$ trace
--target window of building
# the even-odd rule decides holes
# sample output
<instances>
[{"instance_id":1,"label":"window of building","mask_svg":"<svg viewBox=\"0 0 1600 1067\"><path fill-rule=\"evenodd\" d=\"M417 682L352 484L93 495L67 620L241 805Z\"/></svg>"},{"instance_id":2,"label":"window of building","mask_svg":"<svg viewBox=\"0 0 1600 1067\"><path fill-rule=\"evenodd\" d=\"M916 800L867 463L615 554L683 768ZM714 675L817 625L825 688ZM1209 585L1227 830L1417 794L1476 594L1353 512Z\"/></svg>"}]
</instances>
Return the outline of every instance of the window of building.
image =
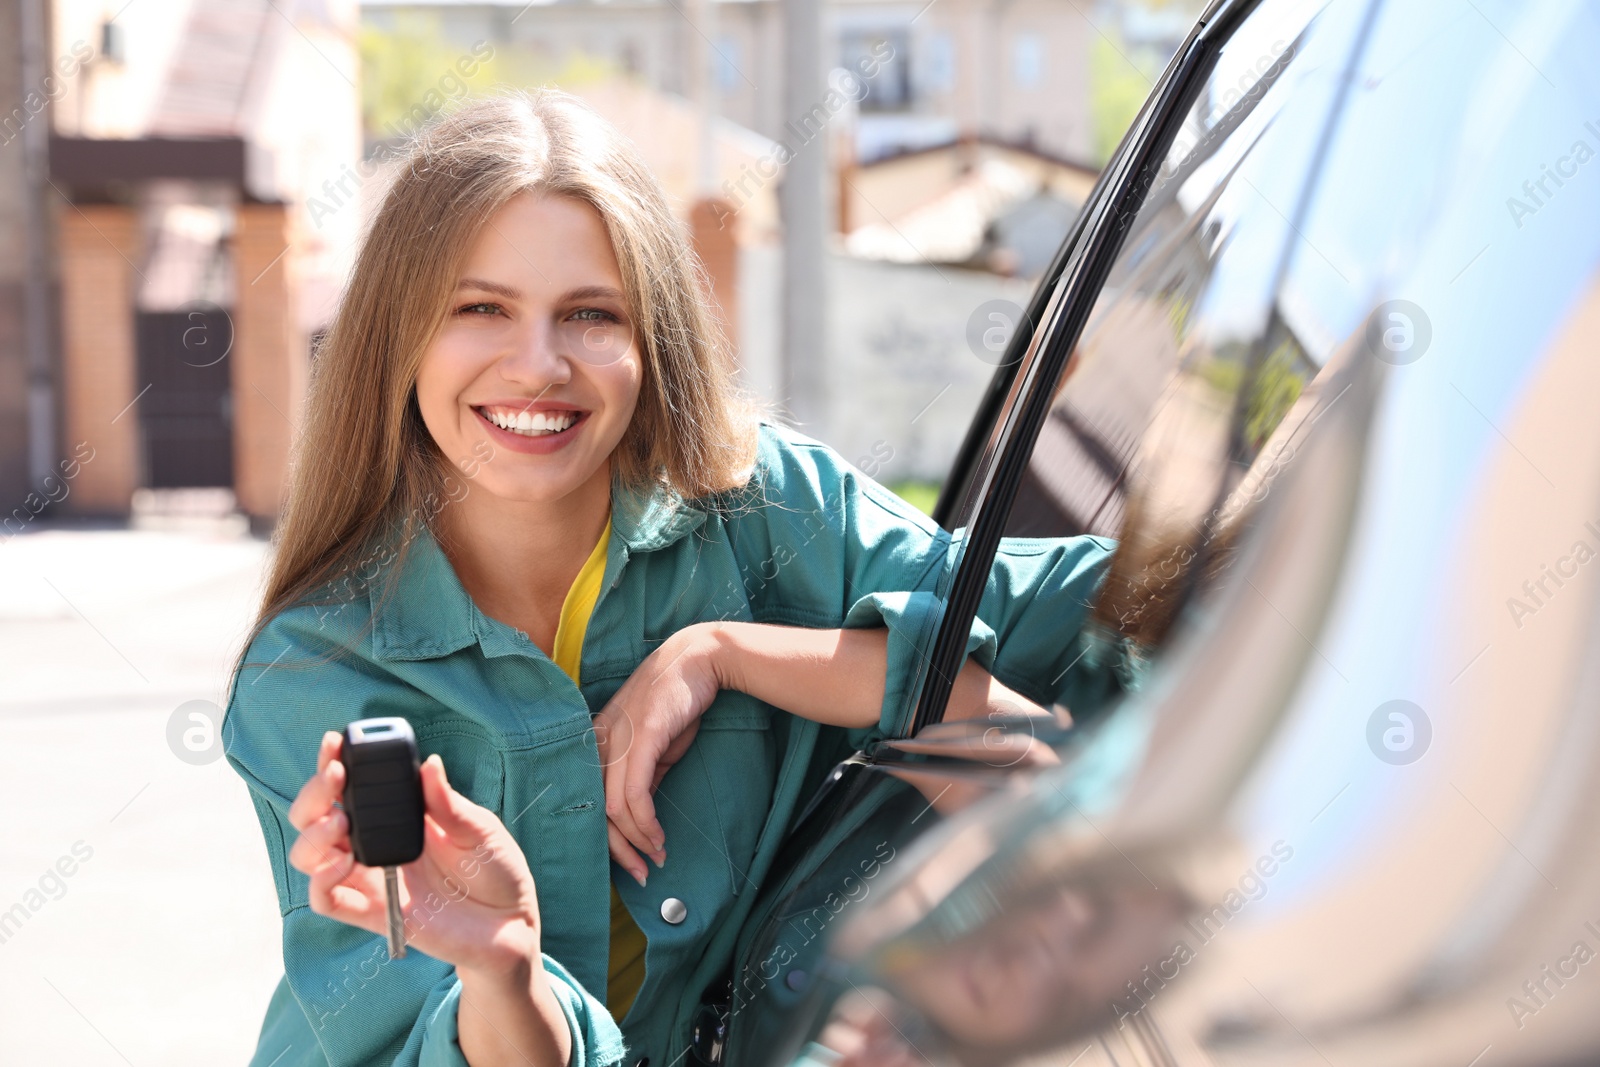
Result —
<instances>
[{"instance_id":1,"label":"window of building","mask_svg":"<svg viewBox=\"0 0 1600 1067\"><path fill-rule=\"evenodd\" d=\"M1044 57L1044 44L1041 36L1033 32L1025 32L1017 35L1013 42L1012 55L1012 71L1014 83L1020 88L1035 88L1041 83L1043 75Z\"/></svg>"}]
</instances>

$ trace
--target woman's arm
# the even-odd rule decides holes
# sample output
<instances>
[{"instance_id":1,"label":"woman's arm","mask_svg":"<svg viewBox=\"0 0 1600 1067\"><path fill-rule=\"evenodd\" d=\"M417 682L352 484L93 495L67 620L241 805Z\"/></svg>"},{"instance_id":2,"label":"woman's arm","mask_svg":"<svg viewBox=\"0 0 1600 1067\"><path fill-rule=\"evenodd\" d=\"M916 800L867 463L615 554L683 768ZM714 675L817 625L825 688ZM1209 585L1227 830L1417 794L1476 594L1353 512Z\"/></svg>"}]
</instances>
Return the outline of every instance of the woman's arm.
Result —
<instances>
[{"instance_id":1,"label":"woman's arm","mask_svg":"<svg viewBox=\"0 0 1600 1067\"><path fill-rule=\"evenodd\" d=\"M421 765L425 815L424 851L419 859L400 868L401 910L407 921L408 940L417 950L454 965L462 987L458 1003L457 1040L470 1067L510 1064L561 1067L569 1062L573 1043L568 1023L546 976L540 949L540 923L532 875L518 845L495 814L473 802L450 786L441 760L435 754ZM345 780L340 733L329 731L321 740L317 773L305 782L289 811L289 821L300 833L288 855L292 865L310 877L309 900L314 912L380 934L387 928L383 871L356 863L351 848L348 817L336 804L342 799ZM441 902L435 910L415 911L424 900Z\"/></svg>"},{"instance_id":2,"label":"woman's arm","mask_svg":"<svg viewBox=\"0 0 1600 1067\"><path fill-rule=\"evenodd\" d=\"M492 970L456 970L463 986L458 1005L458 1042L470 1066L547 1064L557 1067L570 1063L572 1036L535 946L531 952L514 951L503 968Z\"/></svg>"},{"instance_id":3,"label":"woman's arm","mask_svg":"<svg viewBox=\"0 0 1600 1067\"><path fill-rule=\"evenodd\" d=\"M538 903L522 847L502 823L507 816L490 807L449 753L424 763L425 854L401 869L402 913L413 952L396 962L386 952L382 873L351 863L344 817L325 823L342 796L345 769L337 756L340 733L353 719L399 714L432 736L444 735L458 713L391 673L387 663L331 648L362 648L362 621L348 613L324 630L315 607L305 606L275 615L252 643L233 679L220 734L227 760L246 785L260 827L283 923L282 940L285 977L263 1020L260 1058L283 1067L384 1062L427 1067L466 1067L490 1061L476 1051L473 1028L493 1036L475 1010L513 975L492 953L471 951L518 943L498 932L527 927ZM623 1057L622 1034L602 1003L554 957L525 945L528 958L541 965L560 1012L552 1055L532 1060L580 1067L614 1067ZM536 976L529 971L527 993L531 1009ZM326 869L313 894L314 870ZM517 1039L531 1058L534 1046ZM505 1051L508 1062L525 1062Z\"/></svg>"},{"instance_id":4,"label":"woman's arm","mask_svg":"<svg viewBox=\"0 0 1600 1067\"><path fill-rule=\"evenodd\" d=\"M828 725L859 728L878 723L884 699L888 658L887 629L812 629L746 622L709 622L690 626L674 635L645 660L595 719L605 779L612 857L642 883L648 870L638 852L664 863L664 836L654 811L653 794L663 775L683 756L697 731L699 718L721 689L737 690L800 717ZM968 660L954 681L945 721L982 717L992 712L1050 714L996 680L978 664Z\"/></svg>"},{"instance_id":5,"label":"woman's arm","mask_svg":"<svg viewBox=\"0 0 1600 1067\"><path fill-rule=\"evenodd\" d=\"M743 622L716 622L705 624L711 657L722 687L743 692L798 716L826 724L856 728L869 727L879 722L886 679L888 630L884 628L821 630ZM975 662L967 661L954 681L944 721L974 718L1001 711L1047 713L1002 684Z\"/></svg>"}]
</instances>

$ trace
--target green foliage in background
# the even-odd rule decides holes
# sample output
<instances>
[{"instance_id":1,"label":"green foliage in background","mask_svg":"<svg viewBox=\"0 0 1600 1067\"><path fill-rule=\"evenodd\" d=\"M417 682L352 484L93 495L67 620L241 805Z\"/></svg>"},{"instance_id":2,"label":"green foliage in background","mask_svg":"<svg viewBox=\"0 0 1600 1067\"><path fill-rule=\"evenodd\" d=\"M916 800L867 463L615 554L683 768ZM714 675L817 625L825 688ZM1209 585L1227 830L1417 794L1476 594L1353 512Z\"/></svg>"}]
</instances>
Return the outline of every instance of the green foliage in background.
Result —
<instances>
[{"instance_id":1,"label":"green foliage in background","mask_svg":"<svg viewBox=\"0 0 1600 1067\"><path fill-rule=\"evenodd\" d=\"M480 90L493 82L493 60L478 64L478 70L472 78L463 78L454 66L461 55L471 56L470 49L457 49L442 38L441 20L436 14L421 12L396 12L393 29L383 29L365 22L360 31L362 125L369 136L388 136L408 128L412 109L422 102L429 90L437 90L447 71L470 89ZM448 82L441 95L450 93L455 82Z\"/></svg>"},{"instance_id":2,"label":"green foliage in background","mask_svg":"<svg viewBox=\"0 0 1600 1067\"><path fill-rule=\"evenodd\" d=\"M1102 33L1094 38L1090 51L1090 113L1096 163L1102 166L1108 161L1153 87L1159 72L1154 58L1128 49Z\"/></svg>"},{"instance_id":3,"label":"green foliage in background","mask_svg":"<svg viewBox=\"0 0 1600 1067\"><path fill-rule=\"evenodd\" d=\"M937 482L901 481L886 486L893 492L925 514L932 515L941 487Z\"/></svg>"},{"instance_id":4,"label":"green foliage in background","mask_svg":"<svg viewBox=\"0 0 1600 1067\"><path fill-rule=\"evenodd\" d=\"M1245 438L1252 450L1259 449L1276 429L1301 393L1305 381L1300 367L1304 361L1298 345L1292 338L1285 338L1266 359L1258 372L1246 404Z\"/></svg>"},{"instance_id":5,"label":"green foliage in background","mask_svg":"<svg viewBox=\"0 0 1600 1067\"><path fill-rule=\"evenodd\" d=\"M1212 350L1199 349L1186 365L1185 369L1195 374L1214 389L1228 397L1236 396L1242 386L1245 370L1251 351L1248 343L1234 339L1229 339L1215 345Z\"/></svg>"},{"instance_id":6,"label":"green foliage in background","mask_svg":"<svg viewBox=\"0 0 1600 1067\"><path fill-rule=\"evenodd\" d=\"M558 63L524 48L489 41L464 44L447 39L439 13L423 11L397 11L386 26L364 21L360 33L362 116L368 138L392 137L412 133L421 114L432 118L467 98L491 93L497 86L576 85L613 76L618 72L613 65L579 53ZM463 74L462 62L473 74Z\"/></svg>"},{"instance_id":7,"label":"green foliage in background","mask_svg":"<svg viewBox=\"0 0 1600 1067\"><path fill-rule=\"evenodd\" d=\"M1249 382L1249 393L1244 399L1244 442L1253 456L1273 433L1300 395L1309 373L1309 363L1295 338L1287 337L1279 342L1263 361ZM1235 397L1245 385L1246 369L1251 352L1247 343L1229 341L1217 347L1216 351L1193 368L1200 378L1225 397Z\"/></svg>"}]
</instances>

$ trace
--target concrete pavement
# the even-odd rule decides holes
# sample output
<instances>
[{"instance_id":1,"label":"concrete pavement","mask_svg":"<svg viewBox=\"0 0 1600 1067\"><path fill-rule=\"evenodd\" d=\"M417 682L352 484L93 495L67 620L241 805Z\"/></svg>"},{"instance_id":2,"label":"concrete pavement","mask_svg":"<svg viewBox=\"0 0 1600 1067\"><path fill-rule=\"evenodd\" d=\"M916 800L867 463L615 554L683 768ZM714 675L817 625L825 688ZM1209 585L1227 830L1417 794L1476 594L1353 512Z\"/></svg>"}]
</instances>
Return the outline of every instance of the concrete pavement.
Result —
<instances>
[{"instance_id":1,"label":"concrete pavement","mask_svg":"<svg viewBox=\"0 0 1600 1067\"><path fill-rule=\"evenodd\" d=\"M243 784L224 759L187 763L168 745L169 722L178 706L197 699L223 704L229 671L256 606L267 550L262 540L227 534L39 528L0 541L0 810L5 816L5 847L0 850L0 1063L37 1065L215 1065L248 1061L270 992L281 973L278 908L261 833ZM189 739L203 748L208 741L202 730Z\"/></svg>"}]
</instances>

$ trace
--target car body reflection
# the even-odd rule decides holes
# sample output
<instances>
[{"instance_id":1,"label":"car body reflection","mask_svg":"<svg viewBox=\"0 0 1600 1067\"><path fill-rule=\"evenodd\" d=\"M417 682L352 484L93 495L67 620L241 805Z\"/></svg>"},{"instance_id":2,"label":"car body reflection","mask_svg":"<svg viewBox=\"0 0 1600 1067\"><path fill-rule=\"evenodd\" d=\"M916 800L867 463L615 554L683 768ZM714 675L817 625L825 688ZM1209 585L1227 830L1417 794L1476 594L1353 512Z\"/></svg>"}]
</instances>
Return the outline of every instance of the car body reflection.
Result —
<instances>
[{"instance_id":1,"label":"car body reflection","mask_svg":"<svg viewBox=\"0 0 1600 1067\"><path fill-rule=\"evenodd\" d=\"M1093 226L1126 226L1058 375L1028 376L1064 300L1051 303L990 424L975 426L970 471L954 476L962 527L1000 511L1010 539L1115 538L1118 551L1087 616L1062 608L1057 638L1068 670L1119 678L1095 699L1059 699L1047 714L938 725L856 757L796 831L788 876L740 944L743 960L764 959L843 871L880 846L878 875L759 989L733 998L728 1063L1565 1064L1600 1059L1600 987L1588 972L1600 952L1600 863L1591 844L1600 807L1600 628L1600 423L1591 412L1600 384L1600 170L1547 181L1534 215L1505 204L1555 153L1600 148L1600 12L1562 0L1484 4L1266 1L1214 4L1164 79L1152 101L1122 152L1152 165L1108 172L1146 193L1134 219L1084 209ZM1032 441L998 431L1034 396L1049 406ZM984 560L964 558L952 587L982 579ZM1063 288L1093 227L1069 238Z\"/></svg>"}]
</instances>

